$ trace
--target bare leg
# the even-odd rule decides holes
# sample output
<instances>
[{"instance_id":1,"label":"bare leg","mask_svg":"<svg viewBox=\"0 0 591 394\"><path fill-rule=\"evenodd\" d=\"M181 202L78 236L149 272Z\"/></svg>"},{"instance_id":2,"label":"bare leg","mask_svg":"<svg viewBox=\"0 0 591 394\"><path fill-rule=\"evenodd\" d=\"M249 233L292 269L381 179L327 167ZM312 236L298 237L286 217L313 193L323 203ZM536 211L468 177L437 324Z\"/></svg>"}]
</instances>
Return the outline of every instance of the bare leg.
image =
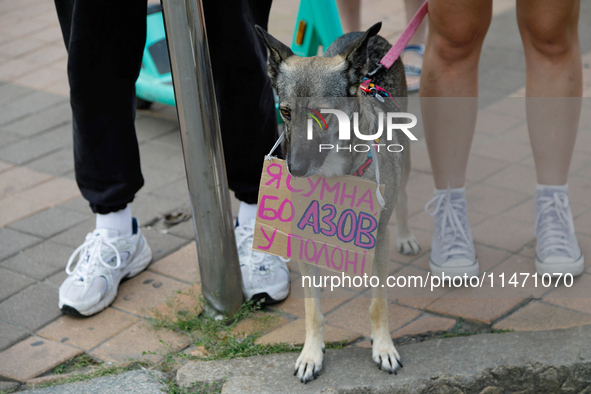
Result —
<instances>
[{"instance_id":1,"label":"bare leg","mask_svg":"<svg viewBox=\"0 0 591 394\"><path fill-rule=\"evenodd\" d=\"M538 184L553 185L566 185L577 132L581 109L582 83L582 63L578 33L580 0L517 0L517 16L526 59L526 91L527 97L526 108L529 132L537 173Z\"/></svg>"},{"instance_id":2,"label":"bare leg","mask_svg":"<svg viewBox=\"0 0 591 394\"><path fill-rule=\"evenodd\" d=\"M360 30L360 23L361 7L360 0L337 0L337 3L341 20L342 26L344 33L352 32Z\"/></svg>"},{"instance_id":3,"label":"bare leg","mask_svg":"<svg viewBox=\"0 0 591 394\"><path fill-rule=\"evenodd\" d=\"M478 64L483 41L492 17L492 0L430 0L429 5L430 15L427 42L422 73L421 100L426 140L437 189L444 189L449 185L453 188L460 188L464 186L467 163L476 122L478 86ZM456 97L462 99L449 99Z\"/></svg>"}]
</instances>

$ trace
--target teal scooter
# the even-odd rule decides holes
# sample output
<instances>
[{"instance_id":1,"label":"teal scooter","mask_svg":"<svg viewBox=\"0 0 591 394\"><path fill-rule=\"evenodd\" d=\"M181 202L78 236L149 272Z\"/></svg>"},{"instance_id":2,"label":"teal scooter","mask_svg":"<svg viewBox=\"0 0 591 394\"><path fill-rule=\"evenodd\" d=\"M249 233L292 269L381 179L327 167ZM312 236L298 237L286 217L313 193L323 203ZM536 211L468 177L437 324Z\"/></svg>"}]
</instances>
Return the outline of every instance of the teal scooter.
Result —
<instances>
[{"instance_id":1,"label":"teal scooter","mask_svg":"<svg viewBox=\"0 0 591 394\"><path fill-rule=\"evenodd\" d=\"M149 4L147 12L147 34L141 69L136 85L137 109L148 109L153 102L174 106L175 100L173 85L161 5L157 4ZM342 34L342 29L335 0L301 0L296 22L296 27L292 43L292 51L301 56L314 56L318 51L319 46L327 47ZM281 122L281 118L278 114L278 121Z\"/></svg>"}]
</instances>

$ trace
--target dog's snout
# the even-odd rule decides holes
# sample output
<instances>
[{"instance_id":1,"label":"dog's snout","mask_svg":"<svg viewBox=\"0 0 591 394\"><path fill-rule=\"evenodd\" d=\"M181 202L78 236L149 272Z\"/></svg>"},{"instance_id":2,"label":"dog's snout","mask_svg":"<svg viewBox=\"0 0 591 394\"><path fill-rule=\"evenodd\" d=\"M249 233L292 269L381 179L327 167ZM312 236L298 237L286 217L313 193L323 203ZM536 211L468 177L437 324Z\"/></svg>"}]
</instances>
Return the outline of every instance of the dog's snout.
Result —
<instances>
[{"instance_id":1,"label":"dog's snout","mask_svg":"<svg viewBox=\"0 0 591 394\"><path fill-rule=\"evenodd\" d=\"M304 177L307 173L309 168L306 162L299 162L296 160L292 160L292 158L288 156L288 168L291 175L297 177Z\"/></svg>"}]
</instances>

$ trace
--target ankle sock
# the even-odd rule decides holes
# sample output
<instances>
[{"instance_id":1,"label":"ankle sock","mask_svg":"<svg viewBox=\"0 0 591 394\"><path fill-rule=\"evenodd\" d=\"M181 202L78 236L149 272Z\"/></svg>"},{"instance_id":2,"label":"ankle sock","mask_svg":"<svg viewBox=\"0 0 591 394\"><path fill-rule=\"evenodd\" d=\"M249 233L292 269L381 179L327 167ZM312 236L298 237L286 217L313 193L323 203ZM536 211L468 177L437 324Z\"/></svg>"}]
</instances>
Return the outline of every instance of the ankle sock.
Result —
<instances>
[{"instance_id":1,"label":"ankle sock","mask_svg":"<svg viewBox=\"0 0 591 394\"><path fill-rule=\"evenodd\" d=\"M536 187L536 192L541 194L544 195L552 194L556 192L561 192L568 193L568 184L560 185L547 185L537 184Z\"/></svg>"},{"instance_id":2,"label":"ankle sock","mask_svg":"<svg viewBox=\"0 0 591 394\"><path fill-rule=\"evenodd\" d=\"M461 187L463 188L454 188L450 189L452 196L453 199L462 197L465 198L465 187ZM434 189L434 195L436 195L443 194L448 192L448 189Z\"/></svg>"},{"instance_id":3,"label":"ankle sock","mask_svg":"<svg viewBox=\"0 0 591 394\"><path fill-rule=\"evenodd\" d=\"M241 202L240 205L238 215L238 224L244 224L250 222L251 220L256 218L257 208L257 204L248 204L244 202Z\"/></svg>"},{"instance_id":4,"label":"ankle sock","mask_svg":"<svg viewBox=\"0 0 591 394\"><path fill-rule=\"evenodd\" d=\"M132 218L131 211L128 204L125 209L119 211L113 212L106 214L97 214L96 219L96 229L108 229L117 231L121 237L122 236L127 237L132 235Z\"/></svg>"}]
</instances>

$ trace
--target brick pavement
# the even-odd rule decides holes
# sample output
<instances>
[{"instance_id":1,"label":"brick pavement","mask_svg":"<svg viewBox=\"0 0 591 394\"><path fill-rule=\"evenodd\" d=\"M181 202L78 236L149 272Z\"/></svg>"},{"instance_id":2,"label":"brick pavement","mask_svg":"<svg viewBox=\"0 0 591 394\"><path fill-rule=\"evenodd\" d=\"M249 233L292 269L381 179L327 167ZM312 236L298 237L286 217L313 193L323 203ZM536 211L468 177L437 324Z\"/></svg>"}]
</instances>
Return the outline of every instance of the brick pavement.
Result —
<instances>
[{"instance_id":1,"label":"brick pavement","mask_svg":"<svg viewBox=\"0 0 591 394\"><path fill-rule=\"evenodd\" d=\"M132 207L153 250L155 262L141 275L122 284L117 301L103 313L84 320L61 315L57 305L57 293L68 257L94 225L94 219L73 180L71 124L66 73L66 57L53 4L50 0L0 0L0 378L26 381L47 372L60 363L84 351L99 360L122 363L141 358L157 363L163 356L141 354L145 351L163 351L161 340L180 350L189 345L188 338L170 332L150 330L143 320L152 306L167 314L172 306L194 307L195 297L179 296L175 304L164 302L179 289L199 293L196 250L190 221L167 229L160 222L162 214L188 207L189 203L175 110L158 104L149 111L139 111L136 122L146 186L140 191ZM481 109L468 172L469 213L482 270L497 272L533 272L533 203L534 167L523 112L517 97L524 97L524 63L517 35L513 1L495 1L495 16L485 44L480 70ZM412 291L389 291L390 328L396 340L449 331L461 323L458 319L487 328L519 330L555 329L591 323L591 310L584 290L591 279L589 268L575 283L576 299L563 288L544 290L526 288L504 299L485 297L466 298L462 289L437 291L428 298ZM413 169L409 186L411 224L422 247L420 255L408 257L391 251L391 275L427 275L432 220L421 211L430 198L433 186L430 165L424 140L413 144ZM591 187L591 102L586 101L571 172L571 201L580 243L586 256L591 256L591 202L587 193ZM340 288L332 297L321 299L327 322L326 341L348 341L358 346L369 346L368 295ZM283 317L258 340L260 344L281 341L301 343L304 337L303 310L298 269L292 266L293 295L274 308L283 312ZM379 20L385 21L382 34L393 41L404 27L401 0L364 0L362 20L364 28ZM298 3L278 0L271 11L270 31L286 43L290 43ZM581 37L584 58L585 96L591 96L591 4L583 2ZM244 321L238 329L249 332L252 322Z\"/></svg>"}]
</instances>

